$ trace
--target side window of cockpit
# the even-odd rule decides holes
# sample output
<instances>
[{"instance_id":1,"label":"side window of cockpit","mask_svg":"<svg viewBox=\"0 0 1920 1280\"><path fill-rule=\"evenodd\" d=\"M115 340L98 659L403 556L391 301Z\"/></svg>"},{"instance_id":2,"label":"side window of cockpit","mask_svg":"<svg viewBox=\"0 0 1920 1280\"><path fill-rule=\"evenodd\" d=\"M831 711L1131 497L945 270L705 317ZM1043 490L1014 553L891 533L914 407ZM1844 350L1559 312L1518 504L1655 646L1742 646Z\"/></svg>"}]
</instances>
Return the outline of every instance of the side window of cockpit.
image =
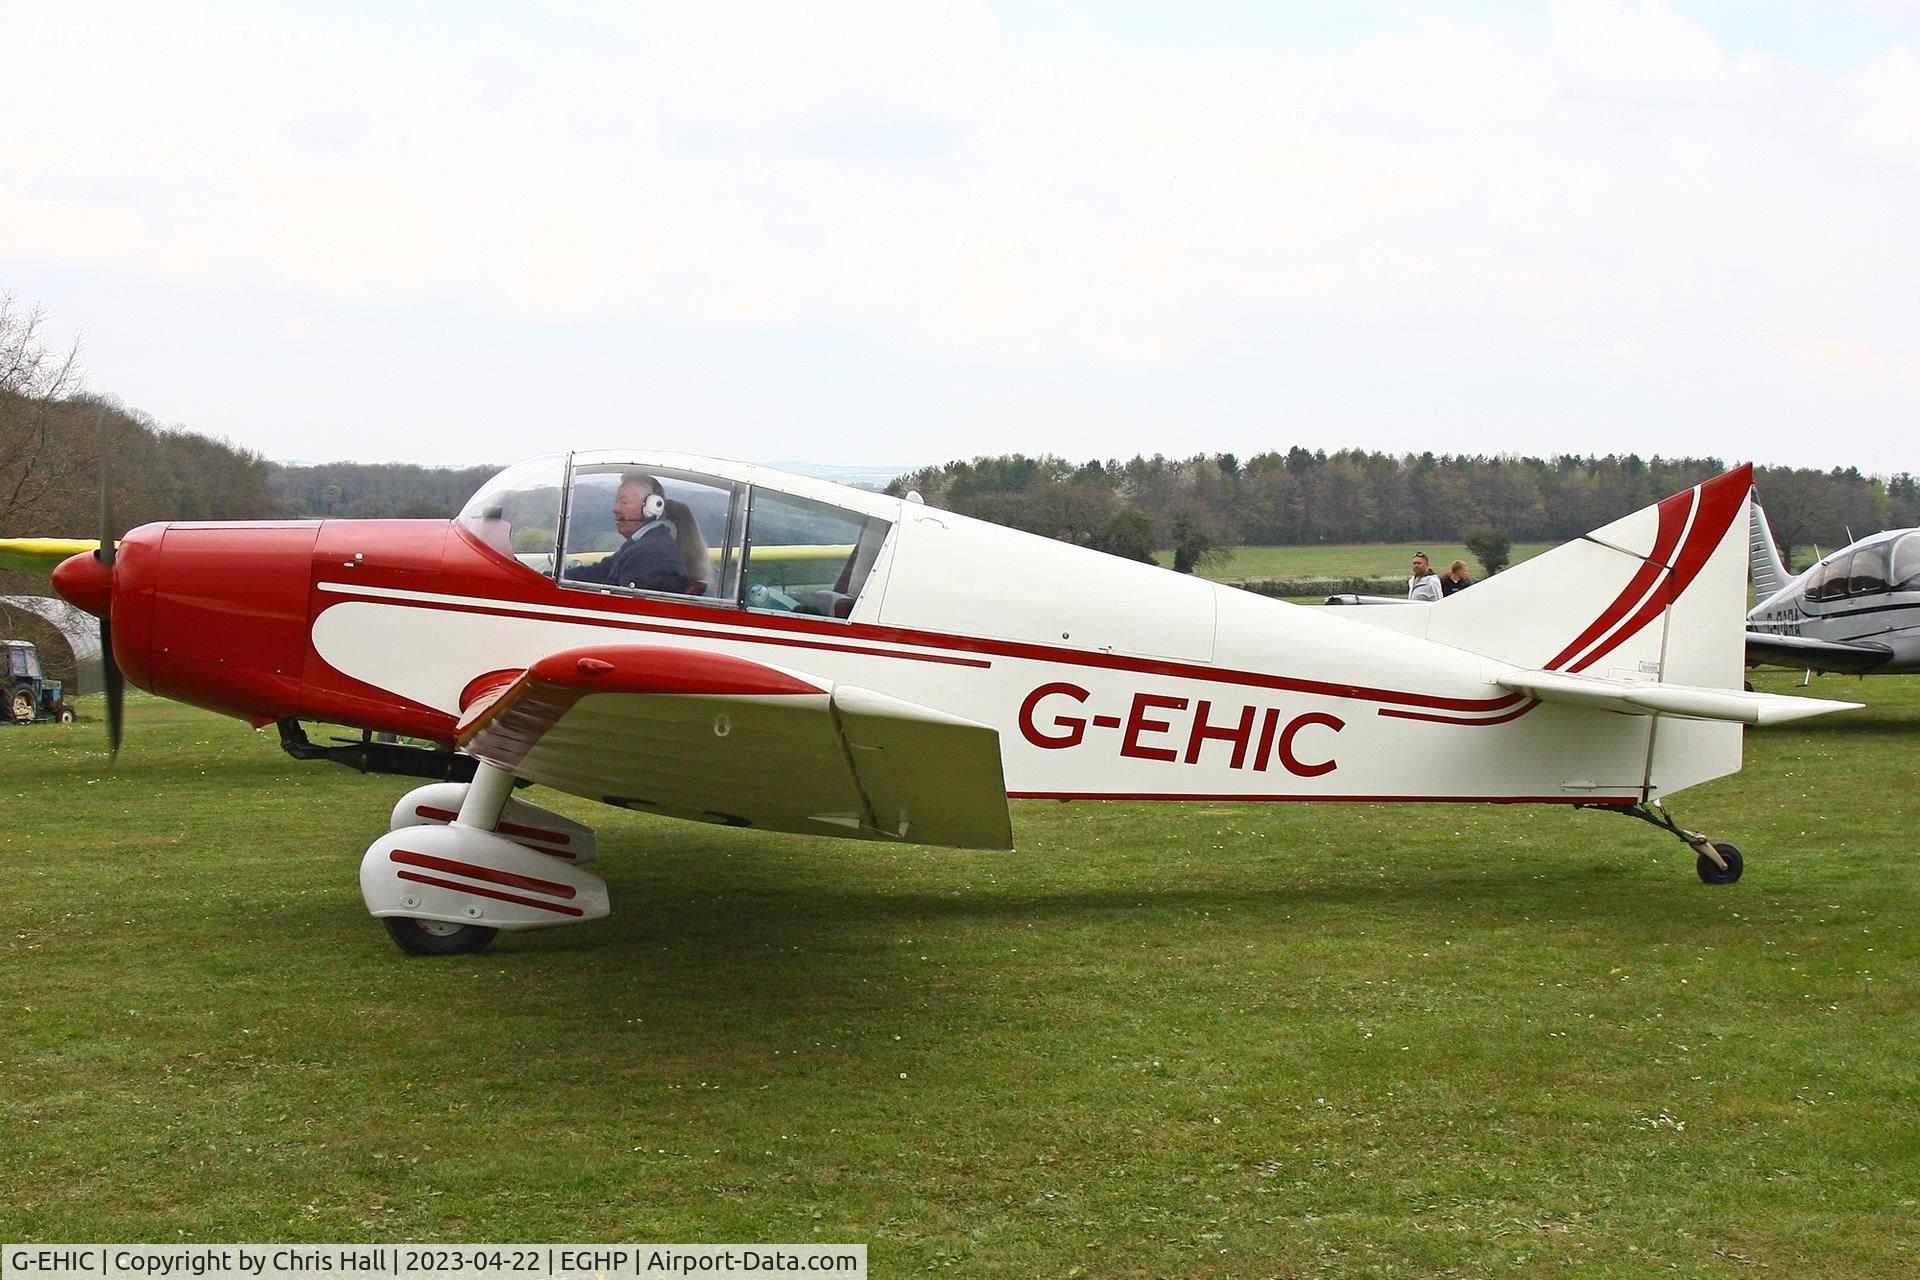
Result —
<instances>
[{"instance_id":1,"label":"side window of cockpit","mask_svg":"<svg viewBox=\"0 0 1920 1280\"><path fill-rule=\"evenodd\" d=\"M1907 587L1920 586L1920 532L1903 537L1895 544L1891 560L1890 583L1896 587Z\"/></svg>"},{"instance_id":2,"label":"side window of cockpit","mask_svg":"<svg viewBox=\"0 0 1920 1280\"><path fill-rule=\"evenodd\" d=\"M603 590L642 591L703 597L718 603L731 603L738 577L738 487L712 477L628 466L576 467L567 507L562 583Z\"/></svg>"},{"instance_id":3,"label":"side window of cockpit","mask_svg":"<svg viewBox=\"0 0 1920 1280\"><path fill-rule=\"evenodd\" d=\"M1860 548L1853 554L1848 574L1847 589L1849 594L1860 594L1884 592L1887 588L1888 544L1883 543Z\"/></svg>"},{"instance_id":4,"label":"side window of cockpit","mask_svg":"<svg viewBox=\"0 0 1920 1280\"><path fill-rule=\"evenodd\" d=\"M1821 602L1841 600L1846 594L1850 569L1851 555L1842 554L1836 556L1817 571L1807 591L1807 599Z\"/></svg>"},{"instance_id":5,"label":"side window of cockpit","mask_svg":"<svg viewBox=\"0 0 1920 1280\"><path fill-rule=\"evenodd\" d=\"M890 522L826 504L764 489L754 489L748 526L744 601L749 609L841 618L849 617L890 529Z\"/></svg>"}]
</instances>

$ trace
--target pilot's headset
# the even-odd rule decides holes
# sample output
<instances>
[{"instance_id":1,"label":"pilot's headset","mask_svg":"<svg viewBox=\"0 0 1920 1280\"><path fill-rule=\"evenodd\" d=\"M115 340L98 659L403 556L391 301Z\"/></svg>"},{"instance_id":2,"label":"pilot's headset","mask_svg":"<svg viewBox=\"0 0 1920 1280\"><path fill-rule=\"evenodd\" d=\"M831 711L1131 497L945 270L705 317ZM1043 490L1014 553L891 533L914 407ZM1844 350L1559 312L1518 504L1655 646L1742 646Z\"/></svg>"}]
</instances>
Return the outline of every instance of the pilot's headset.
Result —
<instances>
[{"instance_id":1,"label":"pilot's headset","mask_svg":"<svg viewBox=\"0 0 1920 1280\"><path fill-rule=\"evenodd\" d=\"M658 520L664 515L666 508L666 499L657 489L643 501L643 516L648 520Z\"/></svg>"}]
</instances>

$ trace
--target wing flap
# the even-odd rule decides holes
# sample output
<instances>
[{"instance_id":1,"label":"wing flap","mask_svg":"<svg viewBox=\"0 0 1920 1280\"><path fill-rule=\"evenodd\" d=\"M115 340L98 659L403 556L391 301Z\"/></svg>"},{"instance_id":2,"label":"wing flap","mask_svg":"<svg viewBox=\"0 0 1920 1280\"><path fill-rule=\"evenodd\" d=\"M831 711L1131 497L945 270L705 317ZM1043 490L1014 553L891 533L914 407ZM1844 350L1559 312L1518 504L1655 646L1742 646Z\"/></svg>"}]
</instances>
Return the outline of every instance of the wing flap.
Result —
<instances>
[{"instance_id":1,"label":"wing flap","mask_svg":"<svg viewBox=\"0 0 1920 1280\"><path fill-rule=\"evenodd\" d=\"M1855 703L1695 686L1615 679L1554 671L1536 670L1509 672L1497 680L1502 687L1545 702L1586 707L1630 715L1666 715L1689 719L1759 724L1783 723L1861 706Z\"/></svg>"},{"instance_id":2,"label":"wing flap","mask_svg":"<svg viewBox=\"0 0 1920 1280\"><path fill-rule=\"evenodd\" d=\"M693 820L787 831L969 847L1010 847L1011 837L995 730L891 697L727 655L661 646L612 646L552 654L513 678L506 672L477 681L458 736L461 747L524 778L619 806Z\"/></svg>"},{"instance_id":3,"label":"wing flap","mask_svg":"<svg viewBox=\"0 0 1920 1280\"><path fill-rule=\"evenodd\" d=\"M875 826L901 839L961 847L1006 849L1012 845L997 731L987 726L858 687L838 686L832 698L850 760Z\"/></svg>"}]
</instances>

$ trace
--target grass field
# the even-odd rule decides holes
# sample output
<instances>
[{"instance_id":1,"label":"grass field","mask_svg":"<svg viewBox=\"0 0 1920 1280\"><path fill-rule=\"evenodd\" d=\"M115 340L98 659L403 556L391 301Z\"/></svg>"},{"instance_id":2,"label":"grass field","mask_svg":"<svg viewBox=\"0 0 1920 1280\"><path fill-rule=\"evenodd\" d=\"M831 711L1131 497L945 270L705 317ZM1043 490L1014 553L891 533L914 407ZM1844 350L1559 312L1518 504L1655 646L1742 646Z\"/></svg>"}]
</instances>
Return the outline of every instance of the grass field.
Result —
<instances>
[{"instance_id":1,"label":"grass field","mask_svg":"<svg viewBox=\"0 0 1920 1280\"><path fill-rule=\"evenodd\" d=\"M1317 577L1387 577L1407 574L1413 551L1426 550L1436 571L1444 573L1455 559L1466 561L1470 578L1478 579L1484 575L1478 561L1466 548L1424 544L1374 543L1364 544L1230 547L1225 561L1207 568L1204 575L1225 582L1263 581ZM1511 562L1516 564L1550 549L1555 543L1516 543L1511 550ZM1791 564L1803 570L1819 558L1813 547L1795 547ZM1172 551L1156 552L1162 566L1172 565Z\"/></svg>"},{"instance_id":2,"label":"grass field","mask_svg":"<svg viewBox=\"0 0 1920 1280\"><path fill-rule=\"evenodd\" d=\"M109 769L97 724L0 728L10 819L0 837L0 1240L846 1240L870 1242L875 1276L1751 1275L1892 1277L1920 1267L1920 867L1913 856L1920 679L1824 680L1815 691L1867 699L1869 711L1750 734L1746 772L1680 798L1680 817L1746 849L1747 877L1734 887L1703 887L1678 842L1610 815L1483 807L1017 804L1012 855L869 846L669 823L536 791L533 798L599 825L616 913L594 926L503 939L486 955L405 959L359 903L355 866L406 782L286 759L268 734L156 699L133 699L128 750Z\"/></svg>"},{"instance_id":3,"label":"grass field","mask_svg":"<svg viewBox=\"0 0 1920 1280\"><path fill-rule=\"evenodd\" d=\"M1205 576L1229 582L1325 577L1329 578L1406 576L1413 551L1426 550L1436 572L1444 573L1455 559L1465 560L1470 578L1477 579L1484 575L1478 561L1466 548L1419 544L1374 543L1362 544L1286 546L1250 546L1229 548L1226 561L1206 568ZM1526 543L1513 546L1512 563L1517 563L1550 548L1554 543ZM1171 551L1159 553L1162 564L1171 565Z\"/></svg>"}]
</instances>

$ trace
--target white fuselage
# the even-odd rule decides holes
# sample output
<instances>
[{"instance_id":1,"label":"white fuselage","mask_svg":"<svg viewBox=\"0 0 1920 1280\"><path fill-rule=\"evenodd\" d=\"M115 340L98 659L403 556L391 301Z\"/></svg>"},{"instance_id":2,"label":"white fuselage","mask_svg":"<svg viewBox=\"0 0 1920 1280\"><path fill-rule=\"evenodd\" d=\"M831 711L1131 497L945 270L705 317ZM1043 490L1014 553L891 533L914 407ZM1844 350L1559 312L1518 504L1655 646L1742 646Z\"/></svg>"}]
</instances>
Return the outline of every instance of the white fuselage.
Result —
<instances>
[{"instance_id":1,"label":"white fuselage","mask_svg":"<svg viewBox=\"0 0 1920 1280\"><path fill-rule=\"evenodd\" d=\"M834 682L872 689L997 729L1008 794L1035 797L1479 800L1561 803L1648 798L1738 768L1738 732L1712 750L1679 751L1689 727L1535 702L1503 690L1494 681L1512 667L1465 648L1353 619L1354 612L1305 608L891 498L863 496L896 522L855 609L843 625L677 601L670 613L636 612L593 590L563 590L560 604L369 585L344 572L319 580L312 642L319 659L352 678L456 717L476 676L523 668L558 650L608 644L680 646L727 654ZM1565 576L1587 612L1537 624L1575 633L1636 566L1614 552L1569 551L1623 561ZM1658 679L1659 627L1649 628L1594 674ZM1650 778L1655 733L1672 739L1673 766ZM1490 605L1497 594L1491 583L1475 589ZM1451 614L1433 605L1435 628Z\"/></svg>"}]
</instances>

